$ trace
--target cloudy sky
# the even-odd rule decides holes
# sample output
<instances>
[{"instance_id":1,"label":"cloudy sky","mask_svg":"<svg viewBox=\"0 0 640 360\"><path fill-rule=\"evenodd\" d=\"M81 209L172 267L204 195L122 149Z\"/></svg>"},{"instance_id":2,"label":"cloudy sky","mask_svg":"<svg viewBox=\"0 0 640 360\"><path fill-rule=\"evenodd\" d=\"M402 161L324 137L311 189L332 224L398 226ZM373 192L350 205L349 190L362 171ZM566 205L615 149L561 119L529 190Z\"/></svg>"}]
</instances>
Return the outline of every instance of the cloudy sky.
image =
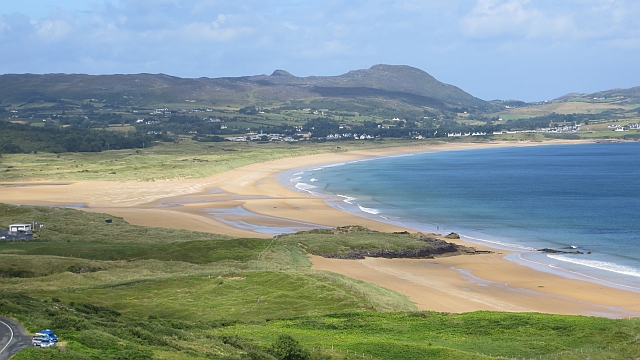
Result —
<instances>
[{"instance_id":1,"label":"cloudy sky","mask_svg":"<svg viewBox=\"0 0 640 360\"><path fill-rule=\"evenodd\" d=\"M30 0L26 1L0 0L0 73L77 73L100 74L127 73L163 73L184 77L213 77L269 74L276 69L284 69L297 76L335 75L381 63L410 65L426 71L441 81L455 85L482 99L516 99L528 101L548 100L571 92L589 92L640 85L640 0L344 0Z\"/></svg>"}]
</instances>

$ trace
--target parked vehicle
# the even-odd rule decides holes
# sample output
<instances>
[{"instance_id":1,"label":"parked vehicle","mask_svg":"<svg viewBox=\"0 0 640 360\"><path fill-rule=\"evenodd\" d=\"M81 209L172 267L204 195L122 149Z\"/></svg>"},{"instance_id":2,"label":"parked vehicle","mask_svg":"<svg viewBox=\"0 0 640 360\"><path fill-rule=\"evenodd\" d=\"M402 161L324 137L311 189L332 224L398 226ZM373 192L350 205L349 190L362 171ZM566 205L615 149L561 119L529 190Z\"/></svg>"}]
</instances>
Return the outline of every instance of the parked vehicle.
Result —
<instances>
[{"instance_id":1,"label":"parked vehicle","mask_svg":"<svg viewBox=\"0 0 640 360\"><path fill-rule=\"evenodd\" d=\"M42 330L38 333L43 334L45 334L49 336L51 340L55 343L58 342L58 338L53 331L49 329L44 329L46 330Z\"/></svg>"},{"instance_id":2,"label":"parked vehicle","mask_svg":"<svg viewBox=\"0 0 640 360\"><path fill-rule=\"evenodd\" d=\"M54 345L55 343L48 334L36 333L32 338L31 342L33 346L44 347L48 347Z\"/></svg>"}]
</instances>

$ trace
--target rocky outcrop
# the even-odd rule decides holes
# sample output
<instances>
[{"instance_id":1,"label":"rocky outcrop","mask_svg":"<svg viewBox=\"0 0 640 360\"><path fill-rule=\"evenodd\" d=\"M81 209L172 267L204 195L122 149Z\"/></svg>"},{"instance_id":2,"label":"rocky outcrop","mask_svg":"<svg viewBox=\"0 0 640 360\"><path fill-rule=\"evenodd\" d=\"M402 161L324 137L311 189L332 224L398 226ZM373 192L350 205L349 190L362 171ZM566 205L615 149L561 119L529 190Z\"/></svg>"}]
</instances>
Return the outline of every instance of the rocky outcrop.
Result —
<instances>
[{"instance_id":1,"label":"rocky outcrop","mask_svg":"<svg viewBox=\"0 0 640 360\"><path fill-rule=\"evenodd\" d=\"M492 253L489 251L479 251L473 248L459 245L442 240L428 237L421 237L417 240L427 243L426 246L413 249L390 250L386 249L354 249L342 254L335 253L321 255L326 258L347 259L363 259L366 257L389 258L431 259L437 257L454 255Z\"/></svg>"},{"instance_id":2,"label":"rocky outcrop","mask_svg":"<svg viewBox=\"0 0 640 360\"><path fill-rule=\"evenodd\" d=\"M577 251L566 251L553 249L547 248L543 248L541 249L537 249L537 251L548 253L557 254L585 254L585 253L575 250ZM586 253L588 254L592 253L590 252Z\"/></svg>"}]
</instances>

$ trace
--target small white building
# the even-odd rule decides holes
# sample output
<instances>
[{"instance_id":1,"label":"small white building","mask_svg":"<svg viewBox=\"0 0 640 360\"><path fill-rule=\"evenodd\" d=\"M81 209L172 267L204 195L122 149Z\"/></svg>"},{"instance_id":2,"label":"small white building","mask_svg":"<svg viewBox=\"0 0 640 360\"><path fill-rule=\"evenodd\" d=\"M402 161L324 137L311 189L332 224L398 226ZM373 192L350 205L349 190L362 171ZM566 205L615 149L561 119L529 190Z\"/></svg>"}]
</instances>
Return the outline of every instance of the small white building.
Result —
<instances>
[{"instance_id":1,"label":"small white building","mask_svg":"<svg viewBox=\"0 0 640 360\"><path fill-rule=\"evenodd\" d=\"M32 225L30 224L11 224L9 227L9 231L12 232L23 232L32 231Z\"/></svg>"}]
</instances>

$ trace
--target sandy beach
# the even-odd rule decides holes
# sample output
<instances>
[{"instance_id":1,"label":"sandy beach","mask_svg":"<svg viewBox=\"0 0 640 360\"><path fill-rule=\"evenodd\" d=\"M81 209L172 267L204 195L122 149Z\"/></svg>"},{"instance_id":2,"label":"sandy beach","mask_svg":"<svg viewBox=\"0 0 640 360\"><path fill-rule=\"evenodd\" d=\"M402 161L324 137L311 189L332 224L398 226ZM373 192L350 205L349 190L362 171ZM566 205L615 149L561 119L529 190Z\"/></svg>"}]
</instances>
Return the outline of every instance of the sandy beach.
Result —
<instances>
[{"instance_id":1,"label":"sandy beach","mask_svg":"<svg viewBox=\"0 0 640 360\"><path fill-rule=\"evenodd\" d=\"M349 161L370 157L422 152L504 146L533 146L541 143L468 143L437 146L422 146L315 155L253 164L205 178L147 182L118 182L98 181L18 183L0 186L0 201L9 204L70 206L87 211L102 212L121 217L133 224L204 231L239 237L270 237L281 232L296 231L325 226L361 225L379 231L401 231L406 229L339 211L329 206L322 200L293 191L280 184L276 175L282 171L321 164ZM615 317L640 316L640 293L612 288L589 282L566 278L541 271L504 259L506 252L497 251L491 254L449 257L430 260L385 259L341 260L311 257L315 269L332 271L380 285L406 295L422 310L461 312L480 310L523 311Z\"/></svg>"}]
</instances>

